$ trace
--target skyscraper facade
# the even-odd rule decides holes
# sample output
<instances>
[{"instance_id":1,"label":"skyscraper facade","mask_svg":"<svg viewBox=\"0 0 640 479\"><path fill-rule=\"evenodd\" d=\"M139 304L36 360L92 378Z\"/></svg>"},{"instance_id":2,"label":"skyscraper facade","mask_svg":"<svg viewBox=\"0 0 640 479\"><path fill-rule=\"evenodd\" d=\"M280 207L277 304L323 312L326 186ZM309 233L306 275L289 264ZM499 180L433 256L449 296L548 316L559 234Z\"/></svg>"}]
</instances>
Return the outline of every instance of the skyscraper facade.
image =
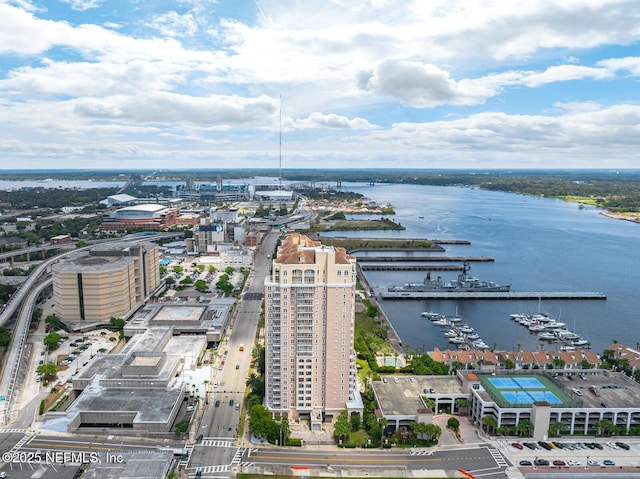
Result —
<instances>
[{"instance_id":1,"label":"skyscraper facade","mask_svg":"<svg viewBox=\"0 0 640 479\"><path fill-rule=\"evenodd\" d=\"M312 426L317 429L320 423L346 409L357 394L354 343L354 316L356 273L356 260L342 248L323 245L301 234L291 234L286 236L273 262L271 276L265 280L266 372L266 405L274 413L286 414L291 418L310 419Z\"/></svg>"}]
</instances>

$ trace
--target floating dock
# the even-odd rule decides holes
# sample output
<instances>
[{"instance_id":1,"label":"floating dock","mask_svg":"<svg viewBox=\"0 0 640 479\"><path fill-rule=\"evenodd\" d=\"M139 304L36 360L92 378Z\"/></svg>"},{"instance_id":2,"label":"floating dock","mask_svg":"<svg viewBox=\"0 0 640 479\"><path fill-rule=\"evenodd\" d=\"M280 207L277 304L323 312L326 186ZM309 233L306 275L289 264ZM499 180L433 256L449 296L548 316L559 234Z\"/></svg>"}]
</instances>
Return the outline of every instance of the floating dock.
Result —
<instances>
[{"instance_id":1,"label":"floating dock","mask_svg":"<svg viewBox=\"0 0 640 479\"><path fill-rule=\"evenodd\" d=\"M379 294L382 299L425 299L452 300L456 299L483 300L521 300L558 299L581 300L587 299L592 300L606 300L606 294L601 292L435 292L391 292L387 291Z\"/></svg>"}]
</instances>

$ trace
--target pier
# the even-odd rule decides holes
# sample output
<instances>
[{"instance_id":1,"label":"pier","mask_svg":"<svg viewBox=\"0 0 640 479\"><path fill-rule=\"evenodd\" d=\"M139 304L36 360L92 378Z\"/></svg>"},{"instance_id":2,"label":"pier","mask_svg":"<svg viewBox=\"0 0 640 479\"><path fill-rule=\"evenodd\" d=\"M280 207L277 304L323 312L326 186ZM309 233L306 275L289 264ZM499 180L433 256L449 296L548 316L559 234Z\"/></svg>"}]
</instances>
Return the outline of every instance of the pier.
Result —
<instances>
[{"instance_id":1,"label":"pier","mask_svg":"<svg viewBox=\"0 0 640 479\"><path fill-rule=\"evenodd\" d=\"M466 257L438 256L357 256L357 260L359 263L366 262L495 262L494 258L481 256L477 257L473 256Z\"/></svg>"},{"instance_id":2,"label":"pier","mask_svg":"<svg viewBox=\"0 0 640 479\"><path fill-rule=\"evenodd\" d=\"M359 266L364 271L378 270L395 271L463 271L463 265L451 265L429 264L386 264L377 265L373 264L364 264Z\"/></svg>"},{"instance_id":3,"label":"pier","mask_svg":"<svg viewBox=\"0 0 640 479\"><path fill-rule=\"evenodd\" d=\"M451 300L458 299L462 300L466 299L473 300L538 300L543 299L547 300L558 299L581 300L606 300L606 294L601 292L439 292L435 291L421 292L391 292L387 291L379 294L382 299L418 299Z\"/></svg>"}]
</instances>

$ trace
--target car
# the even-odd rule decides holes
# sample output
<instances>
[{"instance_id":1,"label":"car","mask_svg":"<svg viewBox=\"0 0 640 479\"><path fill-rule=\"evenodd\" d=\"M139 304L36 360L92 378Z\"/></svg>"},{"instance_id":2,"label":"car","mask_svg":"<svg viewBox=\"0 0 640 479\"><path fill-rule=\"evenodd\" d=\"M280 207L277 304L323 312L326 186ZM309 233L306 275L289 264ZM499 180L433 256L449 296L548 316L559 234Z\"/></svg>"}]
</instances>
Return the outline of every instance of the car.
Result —
<instances>
[{"instance_id":1,"label":"car","mask_svg":"<svg viewBox=\"0 0 640 479\"><path fill-rule=\"evenodd\" d=\"M615 466L615 462L607 459L602 462L603 465L608 466Z\"/></svg>"},{"instance_id":2,"label":"car","mask_svg":"<svg viewBox=\"0 0 640 479\"><path fill-rule=\"evenodd\" d=\"M535 450L536 449L536 445L530 442L527 442L523 443L524 446L531 450Z\"/></svg>"},{"instance_id":3,"label":"car","mask_svg":"<svg viewBox=\"0 0 640 479\"><path fill-rule=\"evenodd\" d=\"M587 462L588 465L591 466L598 466L599 464L599 462L595 460L591 459L590 458Z\"/></svg>"},{"instance_id":4,"label":"car","mask_svg":"<svg viewBox=\"0 0 640 479\"><path fill-rule=\"evenodd\" d=\"M235 400L231 399L229 401L229 406L233 406L234 405L234 401Z\"/></svg>"},{"instance_id":5,"label":"car","mask_svg":"<svg viewBox=\"0 0 640 479\"><path fill-rule=\"evenodd\" d=\"M216 381L213 386L214 388L218 388L218 384Z\"/></svg>"},{"instance_id":6,"label":"car","mask_svg":"<svg viewBox=\"0 0 640 479\"><path fill-rule=\"evenodd\" d=\"M537 466L547 466L549 465L549 461L545 459L541 458L537 458L539 459L535 459L534 464Z\"/></svg>"},{"instance_id":7,"label":"car","mask_svg":"<svg viewBox=\"0 0 640 479\"><path fill-rule=\"evenodd\" d=\"M607 442L606 445L613 449L619 449L617 445L613 442Z\"/></svg>"},{"instance_id":8,"label":"car","mask_svg":"<svg viewBox=\"0 0 640 479\"><path fill-rule=\"evenodd\" d=\"M623 449L625 450L629 450L630 448L631 447L627 444L622 442L615 442L615 443L618 447Z\"/></svg>"},{"instance_id":9,"label":"car","mask_svg":"<svg viewBox=\"0 0 640 479\"><path fill-rule=\"evenodd\" d=\"M202 475L202 471L198 470L195 475L195 479L201 479Z\"/></svg>"},{"instance_id":10,"label":"car","mask_svg":"<svg viewBox=\"0 0 640 479\"><path fill-rule=\"evenodd\" d=\"M554 466L558 466L563 467L561 466L566 466L566 463L564 461L560 460L554 460L553 463Z\"/></svg>"},{"instance_id":11,"label":"car","mask_svg":"<svg viewBox=\"0 0 640 479\"><path fill-rule=\"evenodd\" d=\"M517 449L522 450L524 449L524 447L523 445L516 442L512 442L514 443L511 443L511 446Z\"/></svg>"},{"instance_id":12,"label":"car","mask_svg":"<svg viewBox=\"0 0 640 479\"><path fill-rule=\"evenodd\" d=\"M217 400L215 402L215 407L219 407L220 406L220 402L221 401Z\"/></svg>"},{"instance_id":13,"label":"car","mask_svg":"<svg viewBox=\"0 0 640 479\"><path fill-rule=\"evenodd\" d=\"M42 365L44 364L44 360L39 360L39 363L37 364Z\"/></svg>"},{"instance_id":14,"label":"car","mask_svg":"<svg viewBox=\"0 0 640 479\"><path fill-rule=\"evenodd\" d=\"M193 405L188 405L186 409L187 412L191 412L195 410L195 406Z\"/></svg>"},{"instance_id":15,"label":"car","mask_svg":"<svg viewBox=\"0 0 640 479\"><path fill-rule=\"evenodd\" d=\"M235 410L239 410L240 408L240 403L236 403L235 408Z\"/></svg>"},{"instance_id":16,"label":"car","mask_svg":"<svg viewBox=\"0 0 640 479\"><path fill-rule=\"evenodd\" d=\"M203 440L203 436L204 438L203 434L199 434L196 438L196 443L201 443Z\"/></svg>"},{"instance_id":17,"label":"car","mask_svg":"<svg viewBox=\"0 0 640 479\"><path fill-rule=\"evenodd\" d=\"M598 443L593 443L594 447L599 450L603 450L603 448L602 444Z\"/></svg>"},{"instance_id":18,"label":"car","mask_svg":"<svg viewBox=\"0 0 640 479\"><path fill-rule=\"evenodd\" d=\"M567 463L568 466L580 466L580 461L574 460L568 460Z\"/></svg>"},{"instance_id":19,"label":"car","mask_svg":"<svg viewBox=\"0 0 640 479\"><path fill-rule=\"evenodd\" d=\"M236 364L235 367L236 371L237 370L240 368L239 364Z\"/></svg>"},{"instance_id":20,"label":"car","mask_svg":"<svg viewBox=\"0 0 640 479\"><path fill-rule=\"evenodd\" d=\"M519 462L520 467L521 466L531 466L534 464L531 461L527 460L523 460Z\"/></svg>"}]
</instances>

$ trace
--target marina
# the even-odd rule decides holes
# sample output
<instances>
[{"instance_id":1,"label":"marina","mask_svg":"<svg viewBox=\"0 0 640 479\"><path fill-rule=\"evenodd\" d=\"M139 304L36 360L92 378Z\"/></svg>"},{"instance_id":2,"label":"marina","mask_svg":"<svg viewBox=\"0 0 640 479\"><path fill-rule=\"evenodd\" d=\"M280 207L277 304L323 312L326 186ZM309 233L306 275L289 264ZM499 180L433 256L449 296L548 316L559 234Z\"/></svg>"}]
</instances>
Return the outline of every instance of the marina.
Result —
<instances>
[{"instance_id":1,"label":"marina","mask_svg":"<svg viewBox=\"0 0 640 479\"><path fill-rule=\"evenodd\" d=\"M567 348L580 348L587 349L591 347L590 342L582 338L574 332L567 329L565 323L560 322L552 318L546 313L527 314L523 313L510 314L510 318L517 323L528 329L532 333L538 333L538 337L541 341L556 342L562 342L564 345L561 349L567 350Z\"/></svg>"},{"instance_id":2,"label":"marina","mask_svg":"<svg viewBox=\"0 0 640 479\"><path fill-rule=\"evenodd\" d=\"M456 345L458 349L471 350L483 350L490 348L481 338L479 334L475 332L474 328L466 324L461 324L462 318L456 314L455 316L444 316L439 313L430 311L421 312L421 316L429 319L434 326L441 327L444 331L444 335L451 344Z\"/></svg>"}]
</instances>

